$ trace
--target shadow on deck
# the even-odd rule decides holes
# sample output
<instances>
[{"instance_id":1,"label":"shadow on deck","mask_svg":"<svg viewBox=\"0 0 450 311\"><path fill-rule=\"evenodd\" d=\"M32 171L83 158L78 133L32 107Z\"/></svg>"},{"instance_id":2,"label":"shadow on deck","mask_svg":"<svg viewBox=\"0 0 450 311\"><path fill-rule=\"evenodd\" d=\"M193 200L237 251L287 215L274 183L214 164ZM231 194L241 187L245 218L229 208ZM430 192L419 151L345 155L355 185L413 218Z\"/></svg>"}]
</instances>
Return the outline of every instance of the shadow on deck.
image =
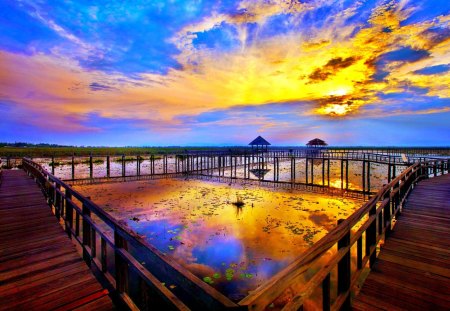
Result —
<instances>
[{"instance_id":1,"label":"shadow on deck","mask_svg":"<svg viewBox=\"0 0 450 311\"><path fill-rule=\"evenodd\" d=\"M400 217L389 237L381 248L381 252L375 263L359 294L353 301L353 310L450 310L450 176L449 174L421 181L411 193Z\"/></svg>"},{"instance_id":2,"label":"shadow on deck","mask_svg":"<svg viewBox=\"0 0 450 311\"><path fill-rule=\"evenodd\" d=\"M102 287L91 272L62 228L58 223L47 204L41 191L32 178L28 177L23 170L5 170L0 188L0 295L1 299L0 310L110 310L115 308L106 290Z\"/></svg>"}]
</instances>

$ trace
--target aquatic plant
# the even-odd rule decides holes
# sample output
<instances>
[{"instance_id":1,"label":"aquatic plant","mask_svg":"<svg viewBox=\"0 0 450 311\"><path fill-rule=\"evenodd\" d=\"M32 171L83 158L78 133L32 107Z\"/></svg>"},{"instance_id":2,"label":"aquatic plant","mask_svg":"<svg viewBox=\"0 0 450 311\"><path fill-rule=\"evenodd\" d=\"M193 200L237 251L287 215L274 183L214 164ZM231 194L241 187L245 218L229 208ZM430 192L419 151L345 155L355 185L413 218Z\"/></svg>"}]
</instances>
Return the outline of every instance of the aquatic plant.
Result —
<instances>
[{"instance_id":1,"label":"aquatic plant","mask_svg":"<svg viewBox=\"0 0 450 311\"><path fill-rule=\"evenodd\" d=\"M239 208L244 206L245 204L242 198L239 194L236 194L236 201L234 202L232 202L232 204Z\"/></svg>"}]
</instances>

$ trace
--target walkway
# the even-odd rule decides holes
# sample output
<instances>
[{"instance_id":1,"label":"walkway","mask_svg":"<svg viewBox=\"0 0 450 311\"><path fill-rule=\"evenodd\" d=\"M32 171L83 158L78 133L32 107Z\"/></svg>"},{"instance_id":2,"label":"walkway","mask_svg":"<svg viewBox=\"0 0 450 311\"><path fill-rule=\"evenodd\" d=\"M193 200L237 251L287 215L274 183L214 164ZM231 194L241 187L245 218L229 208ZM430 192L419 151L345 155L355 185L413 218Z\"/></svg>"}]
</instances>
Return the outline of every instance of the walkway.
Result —
<instances>
[{"instance_id":1,"label":"walkway","mask_svg":"<svg viewBox=\"0 0 450 311\"><path fill-rule=\"evenodd\" d=\"M359 294L353 302L353 310L450 310L450 174L420 181L409 197L406 205L393 231L382 248L375 264L364 284Z\"/></svg>"},{"instance_id":2,"label":"walkway","mask_svg":"<svg viewBox=\"0 0 450 311\"><path fill-rule=\"evenodd\" d=\"M110 310L114 308L107 291L97 281L78 253L75 247L65 233L48 206L42 193L33 180L20 170L3 170L3 181L0 190L0 310Z\"/></svg>"}]
</instances>

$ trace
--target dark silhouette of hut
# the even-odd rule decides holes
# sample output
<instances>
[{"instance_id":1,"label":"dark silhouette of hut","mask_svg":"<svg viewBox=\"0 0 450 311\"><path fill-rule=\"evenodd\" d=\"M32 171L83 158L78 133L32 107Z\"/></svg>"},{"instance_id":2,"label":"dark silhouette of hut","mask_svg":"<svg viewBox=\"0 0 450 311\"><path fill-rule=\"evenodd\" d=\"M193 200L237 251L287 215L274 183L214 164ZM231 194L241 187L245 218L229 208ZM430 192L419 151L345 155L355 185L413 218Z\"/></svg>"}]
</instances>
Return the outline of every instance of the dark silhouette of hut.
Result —
<instances>
[{"instance_id":1,"label":"dark silhouette of hut","mask_svg":"<svg viewBox=\"0 0 450 311\"><path fill-rule=\"evenodd\" d=\"M271 145L269 142L262 137L260 136L259 136L256 138L251 142L248 144L252 146L252 150L259 151L266 151L268 150L268 146Z\"/></svg>"},{"instance_id":2,"label":"dark silhouette of hut","mask_svg":"<svg viewBox=\"0 0 450 311\"><path fill-rule=\"evenodd\" d=\"M309 147L323 147L329 145L326 142L318 138L316 138L314 139L309 141L306 145Z\"/></svg>"}]
</instances>

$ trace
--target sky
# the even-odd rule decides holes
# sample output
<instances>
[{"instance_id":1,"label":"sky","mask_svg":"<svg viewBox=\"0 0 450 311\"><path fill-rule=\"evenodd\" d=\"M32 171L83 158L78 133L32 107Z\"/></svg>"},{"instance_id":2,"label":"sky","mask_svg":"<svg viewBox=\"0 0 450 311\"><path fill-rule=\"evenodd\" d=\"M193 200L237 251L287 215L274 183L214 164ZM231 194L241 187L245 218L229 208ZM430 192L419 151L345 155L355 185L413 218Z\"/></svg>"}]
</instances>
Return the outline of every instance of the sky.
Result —
<instances>
[{"instance_id":1,"label":"sky","mask_svg":"<svg viewBox=\"0 0 450 311\"><path fill-rule=\"evenodd\" d=\"M332 145L425 146L450 146L450 2L446 0L351 1L327 0L240 0L206 1L198 0L100 1L0 0L0 141L110 146L245 145L260 134L274 145L303 145L317 136Z\"/></svg>"}]
</instances>

